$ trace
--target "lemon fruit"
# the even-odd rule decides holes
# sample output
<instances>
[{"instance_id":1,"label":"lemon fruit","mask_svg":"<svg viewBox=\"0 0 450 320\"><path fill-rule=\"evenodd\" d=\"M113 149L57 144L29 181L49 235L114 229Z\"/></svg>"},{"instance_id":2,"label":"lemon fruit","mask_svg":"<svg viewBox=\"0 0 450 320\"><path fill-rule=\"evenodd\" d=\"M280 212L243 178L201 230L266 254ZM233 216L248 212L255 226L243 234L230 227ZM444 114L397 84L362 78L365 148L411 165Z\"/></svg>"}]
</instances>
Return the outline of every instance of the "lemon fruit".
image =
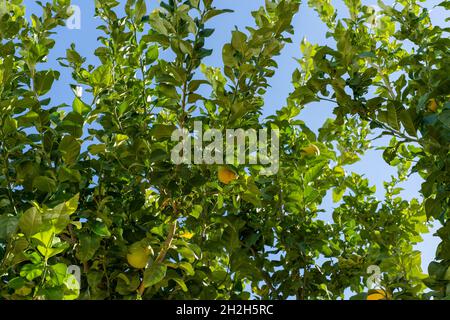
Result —
<instances>
[{"instance_id":1,"label":"lemon fruit","mask_svg":"<svg viewBox=\"0 0 450 320\"><path fill-rule=\"evenodd\" d=\"M438 105L435 99L431 99L428 104L428 109L432 112L436 112L438 108Z\"/></svg>"},{"instance_id":2,"label":"lemon fruit","mask_svg":"<svg viewBox=\"0 0 450 320\"><path fill-rule=\"evenodd\" d=\"M146 267L151 254L152 255L153 255L153 251L150 245L147 244L146 241L138 241L140 242L133 243L128 249L127 260L129 265L137 269L142 269Z\"/></svg>"},{"instance_id":3,"label":"lemon fruit","mask_svg":"<svg viewBox=\"0 0 450 320\"><path fill-rule=\"evenodd\" d=\"M373 290L369 290L368 297L367 295L367 300L386 300L387 296L385 291L380 289L375 289Z\"/></svg>"},{"instance_id":4,"label":"lemon fruit","mask_svg":"<svg viewBox=\"0 0 450 320\"><path fill-rule=\"evenodd\" d=\"M223 166L220 166L218 170L218 175L219 181L220 181L225 184L228 184L237 179L237 174L232 170L227 167Z\"/></svg>"},{"instance_id":5,"label":"lemon fruit","mask_svg":"<svg viewBox=\"0 0 450 320\"><path fill-rule=\"evenodd\" d=\"M312 144L309 145L309 146L302 148L302 149L301 153L308 156L319 156L320 154L320 150L316 145Z\"/></svg>"}]
</instances>

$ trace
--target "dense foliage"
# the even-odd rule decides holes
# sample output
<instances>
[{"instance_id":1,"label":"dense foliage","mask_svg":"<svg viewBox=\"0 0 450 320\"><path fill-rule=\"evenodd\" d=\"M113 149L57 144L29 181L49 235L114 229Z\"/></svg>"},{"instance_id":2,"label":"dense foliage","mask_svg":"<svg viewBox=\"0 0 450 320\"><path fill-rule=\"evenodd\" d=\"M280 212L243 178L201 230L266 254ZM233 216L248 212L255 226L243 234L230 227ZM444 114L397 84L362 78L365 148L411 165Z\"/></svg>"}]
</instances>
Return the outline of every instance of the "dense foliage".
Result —
<instances>
[{"instance_id":1,"label":"dense foliage","mask_svg":"<svg viewBox=\"0 0 450 320\"><path fill-rule=\"evenodd\" d=\"M22 0L11 0L0 14L0 294L3 299L286 299L342 299L351 291L353 298L367 298L367 267L377 264L383 273L381 285L389 299L448 299L450 295L450 170L450 69L448 29L431 25L428 11L413 0L399 0L395 6L382 5L378 15L358 0L345 0L350 16L340 20L328 0L308 0L308 4L317 10L336 45L331 47L302 42L298 69L292 73L292 92L274 115L261 120L266 91L277 68L276 58L294 33L291 23L301 4L296 0L269 0L253 14L255 26L233 31L230 42L223 45L223 67L206 66L202 61L213 52L207 48L207 39L213 35L213 17L230 11L214 7L213 0L170 0L161 2L159 9L149 13L144 0L96 0L96 16L103 20L99 29L104 33L95 52L101 63L89 66L73 44L59 61L59 71L42 68L55 43L52 36L70 15L70 0L55 0L42 4L42 14L27 20ZM193 131L195 121L202 121L204 128L280 129L280 170L273 176L260 175L261 165L235 165L238 178L227 185L218 180L217 165L175 165L169 157L175 144L170 138L175 127ZM370 134L393 137L384 152L384 160L399 169L397 177L385 177L385 199L377 199L369 180L347 169L371 148ZM298 116L308 103L324 100L336 103L335 118L327 120L316 136ZM442 241L426 275L421 268L421 253L413 249L427 230L431 219L441 221L438 234ZM62 72L72 72L74 97L71 105L53 105L51 98L53 84ZM399 185L416 171L424 178L420 199L402 200ZM320 207L329 192L337 205L333 212L326 212ZM80 288L68 266L82 266ZM144 266L141 257L130 258L139 247L145 249ZM321 153L306 154L304 147L316 145ZM80 95L80 87L87 89L88 95ZM449 0L439 6L449 9Z\"/></svg>"}]
</instances>

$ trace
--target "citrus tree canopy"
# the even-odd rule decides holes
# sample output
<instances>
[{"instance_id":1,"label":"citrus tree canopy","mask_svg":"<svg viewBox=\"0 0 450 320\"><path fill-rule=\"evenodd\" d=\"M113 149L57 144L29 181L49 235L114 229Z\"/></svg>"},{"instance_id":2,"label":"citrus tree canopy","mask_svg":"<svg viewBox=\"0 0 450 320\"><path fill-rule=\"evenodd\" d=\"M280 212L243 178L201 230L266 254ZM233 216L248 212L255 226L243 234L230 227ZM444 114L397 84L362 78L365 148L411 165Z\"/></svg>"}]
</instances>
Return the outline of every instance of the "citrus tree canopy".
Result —
<instances>
[{"instance_id":1,"label":"citrus tree canopy","mask_svg":"<svg viewBox=\"0 0 450 320\"><path fill-rule=\"evenodd\" d=\"M166 0L154 11L148 9L144 0L95 0L95 14L101 21L98 47L91 49L100 63L91 66L73 44L59 60L58 70L46 69L47 57L56 44L53 37L72 15L70 0L54 0L41 3L42 13L26 18L23 0L5 1L0 12L0 299L345 299L448 299L450 295L450 75L449 29L432 25L428 11L415 0L398 0L393 7L380 3L378 12L356 0L345 0L349 17L340 19L329 0L307 0L324 22L333 45L325 46L302 41L297 70L292 70L292 93L281 100L274 115L261 117L270 78L277 72L276 57L283 54L283 48L296 34L291 22L299 10L299 0L266 0L264 6L252 13L254 25L243 30L236 28L224 42L219 68L204 64L211 53L206 40L214 35L214 17L231 12L225 8L217 8L213 0ZM223 133L230 129L277 131L279 141L278 170L270 175L262 174L260 163L225 165L201 163L173 163L171 154L178 142L171 139L175 128L193 132L199 122L203 130L214 128ZM397 168L398 175L385 178L385 198L379 200L369 179L348 169L370 150L373 135L390 137L381 160ZM334 115L315 134L299 116L307 104L322 101L334 103ZM436 232L441 241L428 270L421 269L421 252L414 249L428 230L430 220L443 226ZM63 105L54 105L52 88L62 73L71 75L73 94ZM406 201L400 197L400 185L414 172L424 178L419 198ZM369 268L376 266L382 271L379 287L368 297ZM321 206L330 193L336 208L326 213ZM449 10L449 0L438 5Z\"/></svg>"}]
</instances>

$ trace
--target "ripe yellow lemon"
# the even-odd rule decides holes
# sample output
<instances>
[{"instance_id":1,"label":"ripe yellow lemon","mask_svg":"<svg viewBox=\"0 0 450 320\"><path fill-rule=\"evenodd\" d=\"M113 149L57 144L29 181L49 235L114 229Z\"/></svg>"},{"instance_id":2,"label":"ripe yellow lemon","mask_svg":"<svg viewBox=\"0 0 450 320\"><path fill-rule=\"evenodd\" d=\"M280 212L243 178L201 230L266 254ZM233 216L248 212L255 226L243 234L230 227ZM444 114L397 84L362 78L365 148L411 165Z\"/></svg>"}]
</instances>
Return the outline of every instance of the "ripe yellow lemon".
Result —
<instances>
[{"instance_id":1,"label":"ripe yellow lemon","mask_svg":"<svg viewBox=\"0 0 450 320\"><path fill-rule=\"evenodd\" d=\"M228 184L237 179L237 177L238 177L236 173L230 169L224 166L220 166L218 170L218 177L221 182L225 184Z\"/></svg>"},{"instance_id":2,"label":"ripe yellow lemon","mask_svg":"<svg viewBox=\"0 0 450 320\"><path fill-rule=\"evenodd\" d=\"M367 295L367 300L386 300L386 292L383 290L379 289L375 289L373 290L369 290L368 297Z\"/></svg>"},{"instance_id":3,"label":"ripe yellow lemon","mask_svg":"<svg viewBox=\"0 0 450 320\"><path fill-rule=\"evenodd\" d=\"M319 156L320 154L320 150L316 145L312 144L308 146L303 148L301 152L303 154L309 156Z\"/></svg>"},{"instance_id":4,"label":"ripe yellow lemon","mask_svg":"<svg viewBox=\"0 0 450 320\"><path fill-rule=\"evenodd\" d=\"M428 104L428 109L432 112L436 112L438 108L438 105L435 99L431 99Z\"/></svg>"},{"instance_id":5,"label":"ripe yellow lemon","mask_svg":"<svg viewBox=\"0 0 450 320\"><path fill-rule=\"evenodd\" d=\"M128 249L127 260L129 265L137 269L142 269L146 267L150 256L154 253L153 252L152 248L144 241L138 241L140 242L133 243Z\"/></svg>"}]
</instances>

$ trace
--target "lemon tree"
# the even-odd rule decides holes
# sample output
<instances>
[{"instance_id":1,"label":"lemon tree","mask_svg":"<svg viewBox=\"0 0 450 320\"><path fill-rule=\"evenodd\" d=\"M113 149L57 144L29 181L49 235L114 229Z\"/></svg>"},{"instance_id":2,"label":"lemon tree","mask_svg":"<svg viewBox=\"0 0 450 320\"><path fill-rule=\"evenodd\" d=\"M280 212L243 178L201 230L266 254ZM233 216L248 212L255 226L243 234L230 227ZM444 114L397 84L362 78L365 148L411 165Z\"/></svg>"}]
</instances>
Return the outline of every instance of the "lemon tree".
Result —
<instances>
[{"instance_id":1,"label":"lemon tree","mask_svg":"<svg viewBox=\"0 0 450 320\"><path fill-rule=\"evenodd\" d=\"M302 42L298 70L293 70L291 93L272 116L261 117L269 81L277 69L276 59L295 33L291 23L301 4L296 0L269 0L252 14L255 26L233 31L223 44L222 59L213 67L204 63L212 53L206 42L214 33L214 17L231 12L217 7L213 0L162 0L157 10L149 11L144 0L95 0L95 14L101 21L98 48L92 50L100 63L90 66L74 45L68 47L56 70L46 69L46 58L56 45L52 36L70 15L69 0L45 1L41 14L25 19L25 1L8 1L0 16L0 298L6 299L343 299L350 288L354 299L386 298L391 299L444 299L449 297L449 127L448 30L430 24L429 12L414 1L397 1L401 7L383 6L378 18L358 0L345 0L351 17L339 21L329 1L309 0L308 4L317 10L336 43L335 48ZM205 129L278 129L280 138L279 171L271 176L261 175L261 164L210 165L204 164L174 164L170 157L175 142L171 140L172 131L181 128L191 131L199 120ZM398 168L397 176L385 178L385 200L376 199L374 186L365 177L348 169L371 149L370 134L376 133L393 137L384 154L384 160ZM433 219L443 223L438 233L442 241L426 275L421 268L421 253L414 249ZM335 118L327 120L316 134L298 117L308 103L325 100L336 103ZM422 198L406 201L399 196L399 186L413 171L423 176ZM62 74L71 76L73 94L63 106L52 102L53 86ZM380 291L368 292L366 267L377 264L383 272ZM321 206L330 193L336 207L325 213ZM75 266L81 270L79 280L70 271ZM410 52L403 45L408 40L416 45ZM87 95L80 95L79 87L86 88ZM448 9L448 0L440 5Z\"/></svg>"}]
</instances>

